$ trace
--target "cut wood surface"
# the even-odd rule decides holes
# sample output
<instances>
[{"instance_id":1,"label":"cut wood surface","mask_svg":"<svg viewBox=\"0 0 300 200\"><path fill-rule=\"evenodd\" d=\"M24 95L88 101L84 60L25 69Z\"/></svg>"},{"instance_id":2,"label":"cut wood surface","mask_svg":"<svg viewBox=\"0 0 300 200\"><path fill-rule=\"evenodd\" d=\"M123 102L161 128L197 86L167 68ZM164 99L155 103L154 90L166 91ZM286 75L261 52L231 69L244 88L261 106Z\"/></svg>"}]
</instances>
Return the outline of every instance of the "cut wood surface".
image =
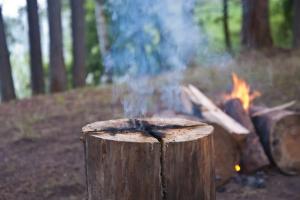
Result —
<instances>
[{"instance_id":1,"label":"cut wood surface","mask_svg":"<svg viewBox=\"0 0 300 200\"><path fill-rule=\"evenodd\" d=\"M213 152L212 127L203 123L181 119L147 118L149 119L126 119L98 122L88 125L83 128L83 133L85 150L88 194L88 199L97 199L154 200L177 200L184 199L197 200L195 199L208 200L215 199L215 179L213 157Z\"/></svg>"},{"instance_id":2,"label":"cut wood surface","mask_svg":"<svg viewBox=\"0 0 300 200\"><path fill-rule=\"evenodd\" d=\"M250 130L250 134L247 135L245 143L241 147L242 151L241 160L242 170L245 172L251 172L259 169L265 166L269 165L269 161L265 153L262 145L257 134L256 134L254 126L252 122L249 114L243 109L241 101L238 99L230 99L232 100L227 100L224 104L224 111L234 119L245 127L249 130Z\"/></svg>"},{"instance_id":3,"label":"cut wood surface","mask_svg":"<svg viewBox=\"0 0 300 200\"><path fill-rule=\"evenodd\" d=\"M252 117L253 122L258 133L260 137L266 151L269 157L277 166L281 171L287 174L300 174L300 114L292 111L282 110L275 110L277 111L270 112ZM261 107L256 107L252 106L252 112L259 112L267 108Z\"/></svg>"}]
</instances>

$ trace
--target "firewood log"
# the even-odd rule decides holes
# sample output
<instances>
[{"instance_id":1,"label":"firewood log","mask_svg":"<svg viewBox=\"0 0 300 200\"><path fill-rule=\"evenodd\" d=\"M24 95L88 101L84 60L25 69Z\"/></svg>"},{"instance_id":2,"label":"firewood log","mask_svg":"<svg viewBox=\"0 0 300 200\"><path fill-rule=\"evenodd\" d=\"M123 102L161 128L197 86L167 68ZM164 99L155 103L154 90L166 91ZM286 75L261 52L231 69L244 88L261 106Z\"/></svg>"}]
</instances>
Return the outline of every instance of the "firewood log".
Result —
<instances>
[{"instance_id":1,"label":"firewood log","mask_svg":"<svg viewBox=\"0 0 300 200\"><path fill-rule=\"evenodd\" d=\"M300 114L292 111L282 110L277 110L272 112L268 112L264 114L257 115L252 117L253 122L267 154L268 156L276 165L282 172L292 175L296 174L300 174ZM251 112L254 113L263 112L261 111L266 109L262 107L251 107Z\"/></svg>"},{"instance_id":2,"label":"firewood log","mask_svg":"<svg viewBox=\"0 0 300 200\"><path fill-rule=\"evenodd\" d=\"M249 130L250 130L250 134L248 134L245 142L241 147L242 151L241 160L242 170L245 172L251 172L260 169L265 166L269 165L269 161L257 134L256 135L255 129L250 117L249 113L246 112L242 106L241 100L237 99L230 99L232 100L227 100L224 104L224 111L230 116L241 124Z\"/></svg>"},{"instance_id":3,"label":"firewood log","mask_svg":"<svg viewBox=\"0 0 300 200\"><path fill-rule=\"evenodd\" d=\"M189 85L189 87L182 87L181 96L183 106L185 113L196 116L209 123L217 124L225 129L236 141L241 146L243 145L249 131L239 123L220 109L206 96L198 89L194 85Z\"/></svg>"},{"instance_id":4,"label":"firewood log","mask_svg":"<svg viewBox=\"0 0 300 200\"><path fill-rule=\"evenodd\" d=\"M85 150L88 195L88 199L133 200L180 200L184 199L191 200L215 200L215 191L213 153L212 127L203 123L180 119L145 118L147 119L124 119L93 123L88 125L83 128L83 138Z\"/></svg>"},{"instance_id":5,"label":"firewood log","mask_svg":"<svg viewBox=\"0 0 300 200\"><path fill-rule=\"evenodd\" d=\"M198 114L198 116L208 121L218 124L228 130L230 133L234 133L246 136L249 132L249 130L248 130L239 123L238 123L231 117L225 113L219 108L207 97L199 90L194 86L192 85L187 86L189 87L182 87L182 99L184 108L187 110L188 114ZM192 107L191 104L185 99L190 99L191 103L192 101ZM190 113L193 112L195 113Z\"/></svg>"}]
</instances>

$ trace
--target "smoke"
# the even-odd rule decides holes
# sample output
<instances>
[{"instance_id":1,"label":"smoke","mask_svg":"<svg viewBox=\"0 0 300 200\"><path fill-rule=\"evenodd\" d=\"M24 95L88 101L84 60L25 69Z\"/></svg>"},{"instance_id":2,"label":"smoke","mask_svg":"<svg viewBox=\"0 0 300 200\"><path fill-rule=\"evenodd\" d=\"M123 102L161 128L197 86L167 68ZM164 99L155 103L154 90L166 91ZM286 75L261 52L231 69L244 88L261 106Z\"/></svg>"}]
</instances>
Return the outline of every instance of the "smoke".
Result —
<instances>
[{"instance_id":1,"label":"smoke","mask_svg":"<svg viewBox=\"0 0 300 200\"><path fill-rule=\"evenodd\" d=\"M137 117L145 115L148 112L154 112L158 109L156 100L158 95L160 102L166 103L165 107L176 110L180 109L178 89L185 69L188 64L194 57L201 42L199 27L196 24L193 16L194 0L108 0L106 7L110 17L110 25L109 29L112 42L111 48L105 59L105 64L106 70L113 73L122 82L128 84L130 92L124 98L123 102L125 115L128 117Z\"/></svg>"}]
</instances>

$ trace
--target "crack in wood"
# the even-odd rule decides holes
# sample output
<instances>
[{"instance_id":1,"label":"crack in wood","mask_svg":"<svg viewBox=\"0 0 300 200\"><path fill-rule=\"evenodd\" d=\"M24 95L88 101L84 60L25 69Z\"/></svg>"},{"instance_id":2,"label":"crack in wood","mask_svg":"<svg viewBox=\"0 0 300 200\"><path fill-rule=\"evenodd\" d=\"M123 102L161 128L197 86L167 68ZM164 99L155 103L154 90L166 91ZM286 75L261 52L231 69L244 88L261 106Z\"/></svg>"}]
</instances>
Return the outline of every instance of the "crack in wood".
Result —
<instances>
[{"instance_id":1,"label":"crack in wood","mask_svg":"<svg viewBox=\"0 0 300 200\"><path fill-rule=\"evenodd\" d=\"M161 146L159 147L161 147L160 154L160 172L161 184L162 200L167 200L166 182L165 171L165 149L166 147L163 140L162 139L158 139L158 142L159 140Z\"/></svg>"},{"instance_id":2,"label":"crack in wood","mask_svg":"<svg viewBox=\"0 0 300 200\"><path fill-rule=\"evenodd\" d=\"M161 186L160 184L161 190L161 194L162 200L167 200L166 182L165 171L165 149L166 147L162 137L164 137L164 133L158 130L175 129L179 129L185 127L185 128L188 126L172 125L168 125L160 126L151 124L147 121L134 119L129 119L129 124L135 129L152 136L156 139L157 139L160 144L160 174Z\"/></svg>"}]
</instances>

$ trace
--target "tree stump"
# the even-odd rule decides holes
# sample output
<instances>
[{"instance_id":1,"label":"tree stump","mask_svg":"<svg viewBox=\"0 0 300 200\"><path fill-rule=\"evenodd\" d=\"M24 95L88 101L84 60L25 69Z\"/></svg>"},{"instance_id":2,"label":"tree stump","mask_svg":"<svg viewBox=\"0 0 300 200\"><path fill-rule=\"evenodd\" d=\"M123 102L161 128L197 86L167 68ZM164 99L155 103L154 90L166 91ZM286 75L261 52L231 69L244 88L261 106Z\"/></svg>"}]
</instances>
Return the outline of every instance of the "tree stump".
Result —
<instances>
[{"instance_id":1,"label":"tree stump","mask_svg":"<svg viewBox=\"0 0 300 200\"><path fill-rule=\"evenodd\" d=\"M214 200L215 196L213 152L212 127L200 122L196 122L182 119L174 119L151 118L147 119L125 119L96 122L88 125L83 128L83 138L85 150L87 185L88 200L100 199L107 200L183 200Z\"/></svg>"}]
</instances>

